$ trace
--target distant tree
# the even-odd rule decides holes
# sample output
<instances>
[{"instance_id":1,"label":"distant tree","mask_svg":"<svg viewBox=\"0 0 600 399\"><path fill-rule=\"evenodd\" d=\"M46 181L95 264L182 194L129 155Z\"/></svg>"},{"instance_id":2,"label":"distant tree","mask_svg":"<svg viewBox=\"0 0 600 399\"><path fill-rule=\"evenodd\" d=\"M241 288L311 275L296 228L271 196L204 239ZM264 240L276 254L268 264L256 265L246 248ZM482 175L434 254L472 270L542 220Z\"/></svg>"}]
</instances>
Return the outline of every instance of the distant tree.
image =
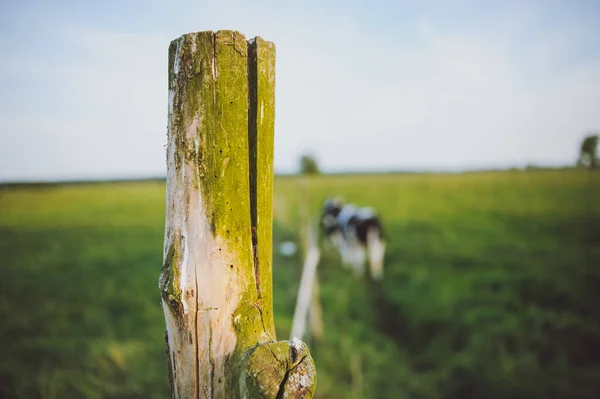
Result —
<instances>
[{"instance_id":1,"label":"distant tree","mask_svg":"<svg viewBox=\"0 0 600 399\"><path fill-rule=\"evenodd\" d=\"M304 174L308 175L313 174L319 174L320 172L316 159L311 155L306 154L301 156L300 161L300 174Z\"/></svg>"},{"instance_id":2,"label":"distant tree","mask_svg":"<svg viewBox=\"0 0 600 399\"><path fill-rule=\"evenodd\" d=\"M580 166L586 166L592 169L596 168L598 165L598 159L597 152L599 136L597 135L591 135L584 138L580 148L580 155L577 164Z\"/></svg>"}]
</instances>

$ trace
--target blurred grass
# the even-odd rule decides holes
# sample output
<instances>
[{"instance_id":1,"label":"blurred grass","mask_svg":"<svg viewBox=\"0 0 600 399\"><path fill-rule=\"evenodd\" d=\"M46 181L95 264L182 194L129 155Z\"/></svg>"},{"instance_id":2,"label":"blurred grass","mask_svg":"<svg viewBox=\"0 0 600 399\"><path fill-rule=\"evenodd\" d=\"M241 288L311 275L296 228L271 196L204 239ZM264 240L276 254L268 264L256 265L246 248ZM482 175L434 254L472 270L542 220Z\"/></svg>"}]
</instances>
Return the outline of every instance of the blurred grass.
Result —
<instances>
[{"instance_id":1,"label":"blurred grass","mask_svg":"<svg viewBox=\"0 0 600 399\"><path fill-rule=\"evenodd\" d=\"M340 266L337 254L325 249L319 269L325 332L324 341L310 343L318 368L318 398L596 398L600 389L600 174L577 171L510 172L461 174L318 176L305 180L309 195L302 191L298 177L277 177L275 191L274 249L285 240L299 241L300 208L306 204L315 216L324 197L333 195L380 210L388 239L385 278L381 285L356 280ZM144 182L0 189L0 394L1 398L169 398L164 341L164 323L156 280L161 265L164 222L164 183ZM280 340L289 338L301 263L300 254L285 259L275 251L274 284L276 326ZM352 389L357 387L356 362L362 371L362 393Z\"/></svg>"},{"instance_id":2,"label":"blurred grass","mask_svg":"<svg viewBox=\"0 0 600 399\"><path fill-rule=\"evenodd\" d=\"M168 398L166 366L164 360L164 325L157 286L157 278L162 256L162 239L164 228L164 184L153 183L135 184L130 183L26 188L0 190L0 251L2 258L0 274L0 345L2 356L0 363L0 396L9 398Z\"/></svg>"}]
</instances>

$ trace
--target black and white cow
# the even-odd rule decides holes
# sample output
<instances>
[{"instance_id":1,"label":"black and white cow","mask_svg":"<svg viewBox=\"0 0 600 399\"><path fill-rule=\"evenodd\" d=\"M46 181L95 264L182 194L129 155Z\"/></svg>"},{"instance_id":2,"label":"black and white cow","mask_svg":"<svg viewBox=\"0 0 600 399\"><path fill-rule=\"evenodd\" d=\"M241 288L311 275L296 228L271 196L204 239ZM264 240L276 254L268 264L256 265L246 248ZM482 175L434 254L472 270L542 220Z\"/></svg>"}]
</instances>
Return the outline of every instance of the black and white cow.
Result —
<instances>
[{"instance_id":1,"label":"black and white cow","mask_svg":"<svg viewBox=\"0 0 600 399\"><path fill-rule=\"evenodd\" d=\"M375 280L380 281L383 276L383 264L385 249L385 244L381 222L375 211L371 208L363 207L359 208L350 204L345 204L339 199L327 199L323 205L320 225L324 234L340 253L344 265L351 266L356 276L361 276L364 272L365 261L368 260L371 276Z\"/></svg>"}]
</instances>

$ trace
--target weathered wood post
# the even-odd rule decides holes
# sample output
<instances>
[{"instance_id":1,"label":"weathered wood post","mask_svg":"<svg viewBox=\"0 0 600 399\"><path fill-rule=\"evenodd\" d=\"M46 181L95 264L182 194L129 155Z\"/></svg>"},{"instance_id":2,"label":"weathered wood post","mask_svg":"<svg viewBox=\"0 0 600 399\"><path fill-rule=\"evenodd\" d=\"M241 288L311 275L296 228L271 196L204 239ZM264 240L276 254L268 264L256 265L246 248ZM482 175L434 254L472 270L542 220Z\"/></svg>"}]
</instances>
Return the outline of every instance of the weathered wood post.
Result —
<instances>
[{"instance_id":1,"label":"weathered wood post","mask_svg":"<svg viewBox=\"0 0 600 399\"><path fill-rule=\"evenodd\" d=\"M292 336L303 340L306 330L306 316L303 312L308 311L308 324L310 328L310 335L309 339L313 341L318 341L323 339L323 331L322 312L320 303L319 284L318 274L316 269L320 255L317 236L318 236L318 229L314 220L311 220L309 207L311 192L309 186L310 176L306 175L302 175L299 180L299 194L302 199L300 209L300 217L301 233L300 238L301 248L304 255L302 276L293 320L292 331ZM304 304L306 290L310 290L310 304ZM306 273L315 273L312 276Z\"/></svg>"},{"instance_id":2,"label":"weathered wood post","mask_svg":"<svg viewBox=\"0 0 600 399\"><path fill-rule=\"evenodd\" d=\"M305 258L299 287L297 299L292 325L291 337L294 338L302 339L306 331L307 318L310 307L314 300L313 289L315 283L317 267L320 259L320 251L317 245L315 227L311 224L307 222L307 250Z\"/></svg>"},{"instance_id":3,"label":"weathered wood post","mask_svg":"<svg viewBox=\"0 0 600 399\"><path fill-rule=\"evenodd\" d=\"M316 381L314 364L305 344L297 340L276 342L272 308L272 220L275 50L273 43L257 38L247 41L241 33L232 31L206 32L185 34L172 42L169 48L169 87L166 214L164 261L159 281L167 328L167 349L173 398L252 398L313 397Z\"/></svg>"}]
</instances>

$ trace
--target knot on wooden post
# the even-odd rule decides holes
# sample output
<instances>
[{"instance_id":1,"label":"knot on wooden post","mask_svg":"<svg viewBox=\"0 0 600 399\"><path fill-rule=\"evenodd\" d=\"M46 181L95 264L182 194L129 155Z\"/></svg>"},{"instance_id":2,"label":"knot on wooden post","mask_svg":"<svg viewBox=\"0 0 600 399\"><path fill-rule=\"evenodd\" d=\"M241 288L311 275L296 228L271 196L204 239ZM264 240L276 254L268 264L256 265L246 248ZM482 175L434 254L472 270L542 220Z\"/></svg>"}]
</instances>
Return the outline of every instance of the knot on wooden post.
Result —
<instances>
[{"instance_id":1,"label":"knot on wooden post","mask_svg":"<svg viewBox=\"0 0 600 399\"><path fill-rule=\"evenodd\" d=\"M305 343L294 338L290 341L279 341L260 344L253 348L242 361L240 377L240 387L253 398L304 398L313 396L316 386L316 371L314 362Z\"/></svg>"},{"instance_id":2,"label":"knot on wooden post","mask_svg":"<svg viewBox=\"0 0 600 399\"><path fill-rule=\"evenodd\" d=\"M241 359L251 360L255 365L263 348L294 345L276 342L272 310L272 229L275 56L274 44L257 37L249 41L239 32L231 31L205 32L185 34L172 42L169 48L169 73L166 220L163 261L159 282L167 328L167 347L173 398L252 398L240 387ZM299 363L291 369L292 361L283 361L284 357L269 368L289 377L308 367L309 361ZM315 389L296 392L307 392L300 397L310 397ZM244 378L244 386L254 386L250 380ZM294 347L308 349L296 342Z\"/></svg>"}]
</instances>

